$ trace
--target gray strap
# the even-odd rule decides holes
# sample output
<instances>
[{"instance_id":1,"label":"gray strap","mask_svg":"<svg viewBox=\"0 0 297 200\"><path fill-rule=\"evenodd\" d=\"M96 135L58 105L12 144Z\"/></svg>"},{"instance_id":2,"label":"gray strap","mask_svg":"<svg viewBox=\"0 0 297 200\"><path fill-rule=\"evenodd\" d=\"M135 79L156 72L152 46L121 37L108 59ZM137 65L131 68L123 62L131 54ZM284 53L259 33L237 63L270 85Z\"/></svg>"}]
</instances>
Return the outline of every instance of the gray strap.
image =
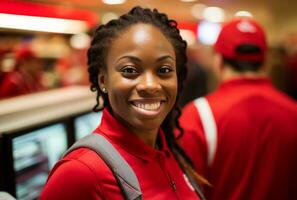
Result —
<instances>
[{"instance_id":1,"label":"gray strap","mask_svg":"<svg viewBox=\"0 0 297 200\"><path fill-rule=\"evenodd\" d=\"M126 161L118 152L108 140L103 136L99 134L90 134L79 140L72 145L66 152L64 156L76 149L81 148L88 148L92 150L98 154L104 161L112 171L117 179L120 186L127 200L142 200L142 194L138 180L133 170Z\"/></svg>"},{"instance_id":2,"label":"gray strap","mask_svg":"<svg viewBox=\"0 0 297 200\"><path fill-rule=\"evenodd\" d=\"M9 194L9 193L2 191L0 191L0 200L14 200L16 199Z\"/></svg>"}]
</instances>

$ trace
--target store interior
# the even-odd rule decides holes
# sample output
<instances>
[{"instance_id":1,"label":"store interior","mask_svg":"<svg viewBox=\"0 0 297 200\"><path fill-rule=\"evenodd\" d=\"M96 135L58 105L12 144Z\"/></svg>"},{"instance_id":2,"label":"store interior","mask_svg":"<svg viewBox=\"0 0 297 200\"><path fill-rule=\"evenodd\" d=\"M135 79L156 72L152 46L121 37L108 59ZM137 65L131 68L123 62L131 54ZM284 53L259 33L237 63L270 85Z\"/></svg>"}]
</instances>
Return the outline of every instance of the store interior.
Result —
<instances>
[{"instance_id":1,"label":"store interior","mask_svg":"<svg viewBox=\"0 0 297 200\"><path fill-rule=\"evenodd\" d=\"M222 24L236 15L253 17L263 25L268 36L269 52L267 58L267 72L275 86L297 100L297 3L293 0L262 0L226 0L222 1L202 0L116 0L112 1L104 0L1 0L0 5L0 164L0 191L5 191L18 199L29 200L37 199L47 178L49 171L73 142L91 132L100 122L101 113L95 113L91 111L95 103L95 94L89 90L86 53L91 41L92 34L99 24L104 24L111 20L116 18L134 6L139 5L143 7L156 8L177 21L181 33L188 45L189 69L188 86L181 96L181 106L194 99L215 90L218 81L212 65L212 51L211 46L214 42Z\"/></svg>"}]
</instances>

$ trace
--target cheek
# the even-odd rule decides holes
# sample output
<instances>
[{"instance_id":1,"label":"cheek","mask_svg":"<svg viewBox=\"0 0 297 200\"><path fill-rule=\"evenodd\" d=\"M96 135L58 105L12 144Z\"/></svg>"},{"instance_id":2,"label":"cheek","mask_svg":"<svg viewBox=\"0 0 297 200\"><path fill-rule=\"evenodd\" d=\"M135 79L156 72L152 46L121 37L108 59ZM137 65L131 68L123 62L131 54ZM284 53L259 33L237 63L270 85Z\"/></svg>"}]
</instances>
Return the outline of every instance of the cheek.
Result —
<instances>
[{"instance_id":1,"label":"cheek","mask_svg":"<svg viewBox=\"0 0 297 200\"><path fill-rule=\"evenodd\" d=\"M123 113L124 113L128 112L126 110L127 106L128 108L127 103L127 97L128 99L127 93L119 88L112 88L108 93L108 97L111 108L114 113L115 114L119 116L123 117Z\"/></svg>"},{"instance_id":2,"label":"cheek","mask_svg":"<svg viewBox=\"0 0 297 200\"><path fill-rule=\"evenodd\" d=\"M172 93L176 99L176 97L178 92L178 82L179 81L175 80L171 87L172 91Z\"/></svg>"},{"instance_id":3,"label":"cheek","mask_svg":"<svg viewBox=\"0 0 297 200\"><path fill-rule=\"evenodd\" d=\"M175 103L178 91L178 84L177 77L174 78L169 80L168 80L166 84L166 91L167 91L169 96L170 96L172 103L173 104Z\"/></svg>"},{"instance_id":4,"label":"cheek","mask_svg":"<svg viewBox=\"0 0 297 200\"><path fill-rule=\"evenodd\" d=\"M109 99L111 104L113 104L113 106L115 106L119 103L123 102L127 100L129 96L131 87L131 83L120 76L114 75L115 76L110 76L108 80L107 81L107 86Z\"/></svg>"}]
</instances>

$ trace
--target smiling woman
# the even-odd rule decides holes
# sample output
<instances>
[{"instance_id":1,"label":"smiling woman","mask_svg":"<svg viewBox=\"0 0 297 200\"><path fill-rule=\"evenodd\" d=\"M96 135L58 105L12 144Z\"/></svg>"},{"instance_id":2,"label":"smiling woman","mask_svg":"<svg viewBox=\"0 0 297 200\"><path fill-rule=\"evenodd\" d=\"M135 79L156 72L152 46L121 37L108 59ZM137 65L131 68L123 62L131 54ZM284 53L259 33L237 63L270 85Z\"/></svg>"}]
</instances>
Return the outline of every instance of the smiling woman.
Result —
<instances>
[{"instance_id":1,"label":"smiling woman","mask_svg":"<svg viewBox=\"0 0 297 200\"><path fill-rule=\"evenodd\" d=\"M101 122L97 129L93 133L105 137L125 160L134 172L139 182L143 199L157 200L170 199L201 199L201 192L194 189L192 180L201 181L198 175L191 168L190 161L176 142L173 131L175 127L179 129L178 118L180 111L177 106L178 94L181 90L186 74L186 43L181 38L175 21L168 19L166 15L155 10L145 9L136 6L128 13L99 27L96 31L88 53L88 60L91 90L97 93L97 103L93 110L99 111L99 97L104 98L103 114ZM126 199L115 176L102 158L90 149L80 148L69 153L60 161L55 166L42 193L41 199Z\"/></svg>"},{"instance_id":2,"label":"smiling woman","mask_svg":"<svg viewBox=\"0 0 297 200\"><path fill-rule=\"evenodd\" d=\"M176 60L174 49L169 40L160 32L158 28L148 24L139 23L129 28L116 39L112 42L109 51L106 62L107 69L102 71L99 75L99 84L102 88L106 88L112 114L126 125L132 132L150 146L154 147L158 133L159 128L167 115L172 109L175 103L177 94L177 77L175 60Z\"/></svg>"}]
</instances>

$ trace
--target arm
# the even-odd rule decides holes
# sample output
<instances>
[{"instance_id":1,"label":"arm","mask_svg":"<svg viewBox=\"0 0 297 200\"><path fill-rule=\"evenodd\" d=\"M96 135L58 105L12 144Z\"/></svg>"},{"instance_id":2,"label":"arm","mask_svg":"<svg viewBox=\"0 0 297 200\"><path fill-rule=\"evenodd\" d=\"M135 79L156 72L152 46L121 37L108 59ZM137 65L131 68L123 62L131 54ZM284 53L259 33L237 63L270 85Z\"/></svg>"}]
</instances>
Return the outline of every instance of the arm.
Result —
<instances>
[{"instance_id":1,"label":"arm","mask_svg":"<svg viewBox=\"0 0 297 200\"><path fill-rule=\"evenodd\" d=\"M101 191L95 176L89 167L83 163L77 160L63 160L58 162L52 171L44 188L41 194L40 199L41 200L64 199L63 200L76 200L86 199L90 200L94 199L99 200L104 199L102 195Z\"/></svg>"}]
</instances>

